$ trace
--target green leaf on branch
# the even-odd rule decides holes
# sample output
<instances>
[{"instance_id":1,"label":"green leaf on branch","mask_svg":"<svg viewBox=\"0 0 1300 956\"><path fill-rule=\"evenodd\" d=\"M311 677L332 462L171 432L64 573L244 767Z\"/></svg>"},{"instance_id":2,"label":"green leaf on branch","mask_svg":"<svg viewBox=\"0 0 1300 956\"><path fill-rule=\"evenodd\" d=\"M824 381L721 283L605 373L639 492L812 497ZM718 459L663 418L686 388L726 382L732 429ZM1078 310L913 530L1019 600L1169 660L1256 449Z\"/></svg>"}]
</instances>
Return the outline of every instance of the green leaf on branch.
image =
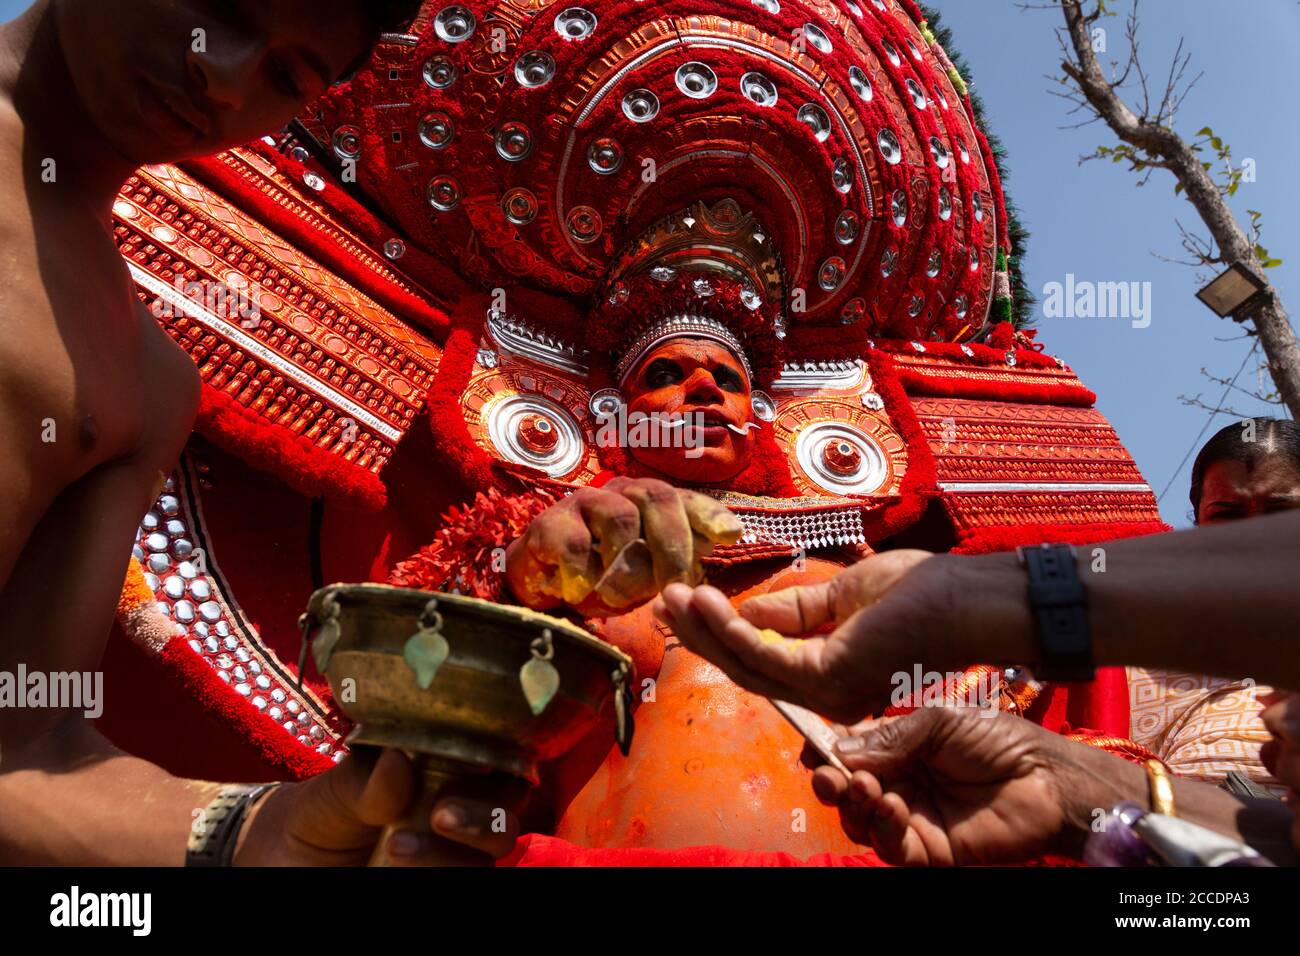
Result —
<instances>
[{"instance_id":1,"label":"green leaf on branch","mask_svg":"<svg viewBox=\"0 0 1300 956\"><path fill-rule=\"evenodd\" d=\"M1270 256L1267 249L1260 244L1256 244L1254 251L1262 267L1266 269L1274 268L1283 264L1283 260L1277 259Z\"/></svg>"}]
</instances>

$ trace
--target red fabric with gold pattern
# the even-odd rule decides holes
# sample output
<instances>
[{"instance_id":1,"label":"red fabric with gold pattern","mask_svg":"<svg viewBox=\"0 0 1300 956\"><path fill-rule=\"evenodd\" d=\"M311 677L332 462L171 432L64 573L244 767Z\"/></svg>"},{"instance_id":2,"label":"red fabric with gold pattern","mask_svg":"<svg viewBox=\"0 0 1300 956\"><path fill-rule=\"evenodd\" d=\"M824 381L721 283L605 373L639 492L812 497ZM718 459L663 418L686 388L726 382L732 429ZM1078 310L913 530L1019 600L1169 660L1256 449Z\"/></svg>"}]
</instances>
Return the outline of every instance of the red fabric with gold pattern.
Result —
<instances>
[{"instance_id":1,"label":"red fabric with gold pattern","mask_svg":"<svg viewBox=\"0 0 1300 956\"><path fill-rule=\"evenodd\" d=\"M252 151L234 151L220 165L247 190L276 210L245 211L174 166L142 168L125 184L114 207L114 234L142 301L194 360L204 383L197 429L220 445L238 452L306 495L360 501L373 508L382 507L385 491L379 475L420 410L438 362L439 349L364 290L368 288L395 306L408 302L417 292L349 230L322 215L322 207L292 195L289 182ZM275 223L291 222L312 227L348 256L351 282L282 236Z\"/></svg>"}]
</instances>

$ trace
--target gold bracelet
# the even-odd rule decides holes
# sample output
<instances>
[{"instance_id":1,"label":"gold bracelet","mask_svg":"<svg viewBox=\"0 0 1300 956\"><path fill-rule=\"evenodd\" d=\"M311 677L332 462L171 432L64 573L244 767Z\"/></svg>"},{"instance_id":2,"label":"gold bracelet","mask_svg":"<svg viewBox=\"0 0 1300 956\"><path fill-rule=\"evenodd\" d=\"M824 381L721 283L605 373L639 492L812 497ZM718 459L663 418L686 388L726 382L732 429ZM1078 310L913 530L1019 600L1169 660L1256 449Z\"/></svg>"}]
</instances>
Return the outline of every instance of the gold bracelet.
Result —
<instances>
[{"instance_id":1,"label":"gold bracelet","mask_svg":"<svg viewBox=\"0 0 1300 956\"><path fill-rule=\"evenodd\" d=\"M1149 788L1149 798L1152 812L1173 817L1177 816L1173 785L1167 767L1160 761L1156 759L1148 759L1144 765L1148 776Z\"/></svg>"}]
</instances>

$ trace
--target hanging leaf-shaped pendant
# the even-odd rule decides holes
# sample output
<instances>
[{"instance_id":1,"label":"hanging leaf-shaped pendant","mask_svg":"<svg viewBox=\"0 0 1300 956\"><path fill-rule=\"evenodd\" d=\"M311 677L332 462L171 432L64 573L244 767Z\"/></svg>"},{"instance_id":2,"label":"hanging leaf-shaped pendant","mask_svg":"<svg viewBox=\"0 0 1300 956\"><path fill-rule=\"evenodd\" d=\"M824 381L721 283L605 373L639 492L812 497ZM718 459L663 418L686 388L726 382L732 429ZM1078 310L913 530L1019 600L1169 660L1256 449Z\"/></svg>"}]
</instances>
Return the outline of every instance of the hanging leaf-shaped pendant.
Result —
<instances>
[{"instance_id":1,"label":"hanging leaf-shaped pendant","mask_svg":"<svg viewBox=\"0 0 1300 956\"><path fill-rule=\"evenodd\" d=\"M625 757L629 755L634 729L633 716L631 710L630 696L624 687L620 686L615 693L615 704L616 724L615 733L616 741L621 752Z\"/></svg>"},{"instance_id":2,"label":"hanging leaf-shaped pendant","mask_svg":"<svg viewBox=\"0 0 1300 956\"><path fill-rule=\"evenodd\" d=\"M549 661L535 657L524 664L520 671L520 683L533 715L540 715L546 708L558 692L560 681L560 676L557 670Z\"/></svg>"},{"instance_id":3,"label":"hanging leaf-shaped pendant","mask_svg":"<svg viewBox=\"0 0 1300 956\"><path fill-rule=\"evenodd\" d=\"M312 644L313 659L319 672L324 674L340 637L341 629L337 619L329 619L322 623Z\"/></svg>"},{"instance_id":4,"label":"hanging leaf-shaped pendant","mask_svg":"<svg viewBox=\"0 0 1300 956\"><path fill-rule=\"evenodd\" d=\"M416 676L420 689L428 689L439 669L449 655L450 649L447 641L440 632L429 629L421 629L408 640L404 647L404 659Z\"/></svg>"}]
</instances>

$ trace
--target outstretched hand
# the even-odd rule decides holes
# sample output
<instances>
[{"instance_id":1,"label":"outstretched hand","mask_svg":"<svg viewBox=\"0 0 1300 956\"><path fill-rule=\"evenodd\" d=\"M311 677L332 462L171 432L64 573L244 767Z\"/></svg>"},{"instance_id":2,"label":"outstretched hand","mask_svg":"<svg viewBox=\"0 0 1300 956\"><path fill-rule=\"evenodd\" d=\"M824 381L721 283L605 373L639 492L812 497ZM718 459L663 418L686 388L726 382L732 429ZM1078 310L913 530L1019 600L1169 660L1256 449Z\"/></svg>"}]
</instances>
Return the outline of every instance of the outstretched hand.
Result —
<instances>
[{"instance_id":1,"label":"outstretched hand","mask_svg":"<svg viewBox=\"0 0 1300 956\"><path fill-rule=\"evenodd\" d=\"M881 711L888 701L892 675L921 665L926 669L960 668L974 661L1001 657L994 643L1033 633L1024 597L1024 580L1018 568L979 566L978 578L963 577L973 560L900 549L871 556L821 583L791 588L750 599L735 609L721 592L709 587L669 586L655 604L655 612L689 648L717 665L735 682L750 691L796 703L847 724Z\"/></svg>"}]
</instances>

